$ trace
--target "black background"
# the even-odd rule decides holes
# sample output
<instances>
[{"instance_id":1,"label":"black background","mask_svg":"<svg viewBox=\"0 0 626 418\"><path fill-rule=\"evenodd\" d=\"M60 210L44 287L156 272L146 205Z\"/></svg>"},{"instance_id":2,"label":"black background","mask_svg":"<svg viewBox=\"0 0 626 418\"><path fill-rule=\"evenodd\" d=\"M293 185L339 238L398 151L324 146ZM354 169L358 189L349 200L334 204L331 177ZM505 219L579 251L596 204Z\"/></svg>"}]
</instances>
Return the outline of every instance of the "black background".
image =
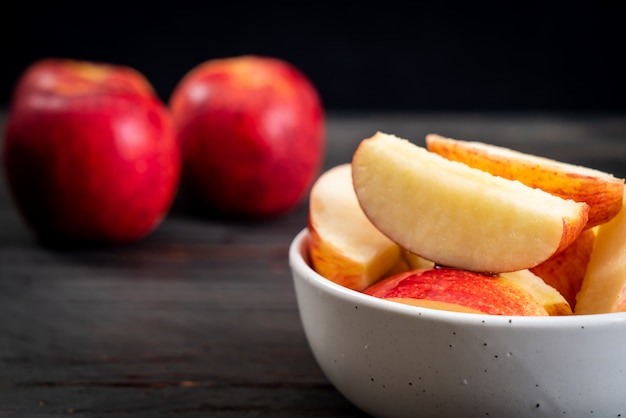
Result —
<instances>
[{"instance_id":1,"label":"black background","mask_svg":"<svg viewBox=\"0 0 626 418\"><path fill-rule=\"evenodd\" d=\"M52 56L119 63L134 67L146 75L165 102L180 78L194 66L208 59L246 54L272 55L290 61L306 73L317 87L328 110L383 111L493 110L498 111L543 110L566 111L622 111L626 109L625 66L626 24L619 2L597 1L546 2L542 1L478 3L473 1L377 2L372 3L336 2L155 1L145 2L55 0L46 2L6 2L1 6L2 26L0 105L8 103L11 88L21 71L36 59Z\"/></svg>"}]
</instances>

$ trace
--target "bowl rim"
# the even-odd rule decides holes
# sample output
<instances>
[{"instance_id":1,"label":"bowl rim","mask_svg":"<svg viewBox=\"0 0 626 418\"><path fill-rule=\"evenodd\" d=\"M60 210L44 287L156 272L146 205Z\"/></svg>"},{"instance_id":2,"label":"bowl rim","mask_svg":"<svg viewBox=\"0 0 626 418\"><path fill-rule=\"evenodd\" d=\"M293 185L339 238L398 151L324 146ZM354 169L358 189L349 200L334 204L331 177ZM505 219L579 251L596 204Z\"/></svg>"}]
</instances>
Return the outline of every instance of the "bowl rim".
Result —
<instances>
[{"instance_id":1,"label":"bowl rim","mask_svg":"<svg viewBox=\"0 0 626 418\"><path fill-rule=\"evenodd\" d=\"M307 226L297 233L289 247L289 263L295 280L306 280L319 290L359 306L363 306L411 318L419 318L445 322L453 322L457 324L504 327L510 328L512 326L522 328L545 329L555 329L610 326L621 325L626 326L626 312L542 317L536 316L504 316L474 313L455 312L403 304L368 295L342 286L322 276L313 270L308 261L305 247L310 234Z\"/></svg>"}]
</instances>

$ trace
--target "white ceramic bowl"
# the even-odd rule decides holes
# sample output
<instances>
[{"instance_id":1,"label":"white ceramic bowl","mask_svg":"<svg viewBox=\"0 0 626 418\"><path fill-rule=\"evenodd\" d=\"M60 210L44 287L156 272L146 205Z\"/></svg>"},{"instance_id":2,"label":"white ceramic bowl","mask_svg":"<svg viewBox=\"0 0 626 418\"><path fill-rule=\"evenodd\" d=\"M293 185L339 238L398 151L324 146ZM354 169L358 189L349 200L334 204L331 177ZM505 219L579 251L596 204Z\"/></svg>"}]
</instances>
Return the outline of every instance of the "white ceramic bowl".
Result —
<instances>
[{"instance_id":1,"label":"white ceramic bowl","mask_svg":"<svg viewBox=\"0 0 626 418\"><path fill-rule=\"evenodd\" d=\"M612 314L559 317L508 317L449 312L405 305L376 298L340 286L315 273L308 264L306 248L307 230L303 229L293 240L289 254L300 315L310 347L323 372L340 393L362 410L377 417L626 417L626 314Z\"/></svg>"}]
</instances>

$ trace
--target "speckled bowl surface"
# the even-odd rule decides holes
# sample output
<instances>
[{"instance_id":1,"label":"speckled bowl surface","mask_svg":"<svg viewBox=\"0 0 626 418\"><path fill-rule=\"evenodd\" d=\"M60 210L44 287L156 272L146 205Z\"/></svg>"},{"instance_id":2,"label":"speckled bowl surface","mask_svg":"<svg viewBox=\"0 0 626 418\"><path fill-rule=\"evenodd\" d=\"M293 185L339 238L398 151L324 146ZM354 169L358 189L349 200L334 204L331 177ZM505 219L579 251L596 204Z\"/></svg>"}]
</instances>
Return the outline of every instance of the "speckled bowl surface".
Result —
<instances>
[{"instance_id":1,"label":"speckled bowl surface","mask_svg":"<svg viewBox=\"0 0 626 418\"><path fill-rule=\"evenodd\" d=\"M507 317L442 311L405 305L376 298L339 286L316 273L308 266L306 244L308 231L304 229L292 241L289 256L301 319L311 349L322 370L338 391L363 411L377 417L626 417L626 314L612 314L559 317Z\"/></svg>"}]
</instances>

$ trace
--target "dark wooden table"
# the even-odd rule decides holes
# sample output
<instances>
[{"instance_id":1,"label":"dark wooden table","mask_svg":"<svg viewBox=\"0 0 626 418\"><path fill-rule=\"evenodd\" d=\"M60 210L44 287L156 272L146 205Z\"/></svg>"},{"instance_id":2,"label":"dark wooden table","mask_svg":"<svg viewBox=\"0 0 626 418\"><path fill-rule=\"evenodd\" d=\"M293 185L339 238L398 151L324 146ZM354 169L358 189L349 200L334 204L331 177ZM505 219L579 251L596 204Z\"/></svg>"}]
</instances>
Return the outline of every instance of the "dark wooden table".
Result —
<instances>
[{"instance_id":1,"label":"dark wooden table","mask_svg":"<svg viewBox=\"0 0 626 418\"><path fill-rule=\"evenodd\" d=\"M55 250L39 245L22 223L9 198L3 177L0 183L0 416L33 417L61 416L118 417L197 416L226 417L358 417L363 415L330 386L311 355L301 326L287 260L288 244L306 222L306 204L285 217L262 223L233 223L191 216L176 205L160 228L141 242L118 249ZM380 130L422 142L426 133L433 132L460 138L482 140L612 172L621 177L626 177L626 114L383 114L335 113L328 116L328 149L326 167L349 161L358 141ZM0 113L2 131L7 114Z\"/></svg>"}]
</instances>

